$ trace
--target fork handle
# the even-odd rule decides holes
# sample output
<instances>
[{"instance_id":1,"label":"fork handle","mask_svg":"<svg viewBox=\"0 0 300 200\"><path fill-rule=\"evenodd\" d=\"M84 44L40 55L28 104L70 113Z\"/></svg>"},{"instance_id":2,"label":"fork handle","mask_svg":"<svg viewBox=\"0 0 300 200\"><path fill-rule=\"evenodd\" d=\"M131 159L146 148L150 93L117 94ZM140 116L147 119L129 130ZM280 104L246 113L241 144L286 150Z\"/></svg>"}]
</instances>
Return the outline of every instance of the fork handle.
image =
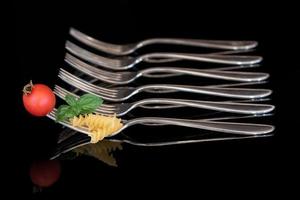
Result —
<instances>
[{"instance_id":1,"label":"fork handle","mask_svg":"<svg viewBox=\"0 0 300 200\"><path fill-rule=\"evenodd\" d=\"M131 120L125 125L126 127L131 126L137 124L152 124L150 123L158 124L158 123L166 125L170 125L181 126L200 129L219 132L232 134L249 135L257 135L266 134L271 132L274 130L274 126L262 124L242 123L225 122L219 121L210 121L198 120L176 119L168 118L150 117L147 117L143 118L139 118Z\"/></svg>"},{"instance_id":2,"label":"fork handle","mask_svg":"<svg viewBox=\"0 0 300 200\"><path fill-rule=\"evenodd\" d=\"M202 77L210 78L227 80L236 81L250 82L255 81L261 81L266 79L269 77L269 73L251 72L231 71L211 70L205 70L189 68L164 67L157 67L153 68L150 68L140 71L140 75L144 76L146 77L150 75L150 78L153 74L162 73L167 73L184 75L188 75Z\"/></svg>"},{"instance_id":3,"label":"fork handle","mask_svg":"<svg viewBox=\"0 0 300 200\"><path fill-rule=\"evenodd\" d=\"M254 98L260 98L265 97L271 94L271 90L267 89L258 89L244 88L240 88L212 87L208 87L181 85L158 84L149 84L151 85L147 85L141 86L137 88L135 93L137 93L143 91L147 92L149 89L153 92L155 90L159 92L160 91L164 91L164 90L176 92L186 92L193 93L210 95L226 97L235 98L249 99Z\"/></svg>"},{"instance_id":4,"label":"fork handle","mask_svg":"<svg viewBox=\"0 0 300 200\"><path fill-rule=\"evenodd\" d=\"M214 40L194 39L173 38L153 38L142 41L136 46L139 48L143 46L155 44L165 44L182 45L198 47L212 48L216 49L233 50L244 50L251 49L257 46L258 43L255 41L241 41L221 40Z\"/></svg>"},{"instance_id":5,"label":"fork handle","mask_svg":"<svg viewBox=\"0 0 300 200\"><path fill-rule=\"evenodd\" d=\"M237 54L251 52L255 50L252 47L251 49L247 49L233 50L229 50L217 52L209 53L207 54L218 55L224 55ZM155 59L147 58L147 62L152 63L160 63L173 62L180 61L180 59L176 58L165 58Z\"/></svg>"},{"instance_id":6,"label":"fork handle","mask_svg":"<svg viewBox=\"0 0 300 200\"><path fill-rule=\"evenodd\" d=\"M236 55L229 55L209 54L201 54L181 53L169 53L166 52L162 53L153 53L145 54L141 56L137 59L137 62L143 61L147 62L148 59L152 60L149 62L153 62L154 59L158 59L173 58L186 60L199 61L213 63L227 64L242 65L254 64L258 63L262 61L262 57L260 56L256 56Z\"/></svg>"},{"instance_id":7,"label":"fork handle","mask_svg":"<svg viewBox=\"0 0 300 200\"><path fill-rule=\"evenodd\" d=\"M139 101L131 105L131 106L124 115L125 114L134 108L139 106L152 104L156 104L179 105L183 106L190 107L205 109L217 111L233 113L246 114L262 114L270 112L274 109L274 105L262 104L243 103L233 102L227 102L205 101L190 100L174 99L168 99L160 98L156 99L155 98L151 99L147 99Z\"/></svg>"},{"instance_id":8,"label":"fork handle","mask_svg":"<svg viewBox=\"0 0 300 200\"><path fill-rule=\"evenodd\" d=\"M179 104L157 104L153 103L155 104L143 104L138 106L145 109L171 109L185 107L185 105ZM265 101L269 100L266 98L264 99L251 99L241 100L237 100L225 101L228 102L245 103L252 103ZM191 100L185 99L181 101L189 102L193 102L196 100ZM266 115L268 114L263 114ZM255 116L257 116L256 114Z\"/></svg>"}]
</instances>

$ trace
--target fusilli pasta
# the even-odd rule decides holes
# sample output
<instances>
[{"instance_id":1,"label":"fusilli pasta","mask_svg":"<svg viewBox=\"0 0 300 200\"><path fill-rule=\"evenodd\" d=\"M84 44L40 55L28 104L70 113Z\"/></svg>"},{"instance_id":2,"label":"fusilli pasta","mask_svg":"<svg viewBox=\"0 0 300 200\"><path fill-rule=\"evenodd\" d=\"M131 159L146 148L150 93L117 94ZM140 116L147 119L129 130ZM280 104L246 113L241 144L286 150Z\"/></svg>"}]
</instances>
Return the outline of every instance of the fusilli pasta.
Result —
<instances>
[{"instance_id":1,"label":"fusilli pasta","mask_svg":"<svg viewBox=\"0 0 300 200\"><path fill-rule=\"evenodd\" d=\"M123 125L121 122L121 119L119 119L115 116L104 116L96 114L88 114L84 115L79 115L78 117L74 117L70 119L71 122L73 126L78 127L87 128L90 132L89 136L91 137L91 143L96 143L101 140L105 137L109 136L113 133L120 129Z\"/></svg>"}]
</instances>

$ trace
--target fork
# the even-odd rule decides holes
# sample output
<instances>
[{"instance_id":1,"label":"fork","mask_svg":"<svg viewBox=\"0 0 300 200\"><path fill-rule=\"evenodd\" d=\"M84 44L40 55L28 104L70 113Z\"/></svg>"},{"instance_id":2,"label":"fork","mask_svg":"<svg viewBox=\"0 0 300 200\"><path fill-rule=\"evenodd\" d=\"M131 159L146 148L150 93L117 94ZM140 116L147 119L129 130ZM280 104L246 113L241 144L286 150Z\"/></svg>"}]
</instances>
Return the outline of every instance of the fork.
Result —
<instances>
[{"instance_id":1,"label":"fork","mask_svg":"<svg viewBox=\"0 0 300 200\"><path fill-rule=\"evenodd\" d=\"M202 116L200 120L210 121L235 120L245 119L254 118L259 118L272 116L275 114L273 113L267 113L269 114L255 115L246 115L240 116L242 115L235 116L237 115L232 116L220 117L215 117L207 118L207 116ZM72 129L71 129L64 127L63 131L61 132L60 132L57 143L59 144L79 133L80 132L75 131ZM149 126L153 125L157 126L163 124L156 123L158 124L153 123L149 124L145 123L142 125L149 125ZM106 138L104 139L111 140L118 140L120 139L112 138ZM202 132L201 135L204 135Z\"/></svg>"},{"instance_id":2,"label":"fork","mask_svg":"<svg viewBox=\"0 0 300 200\"><path fill-rule=\"evenodd\" d=\"M115 136L127 128L134 125L138 124L147 125L152 123L156 124L159 123L165 125L170 125L187 127L223 133L226 133L230 135L229 138L215 138L215 141L222 140L232 139L245 137L249 138L254 137L259 137L268 136L268 134L274 131L275 127L271 125L262 124L244 123L228 122L204 120L193 120L170 118L148 117L142 118L137 118L126 121L127 120L122 120L123 126L122 128L115 132L109 137ZM59 121L60 124L76 131L89 135L89 131L85 128L81 128L72 126L70 122L64 121ZM68 143L74 146L68 149L70 150L83 145L90 143L90 137L86 137L82 139L84 140L71 141ZM55 116L56 108L47 115L50 119L55 120ZM124 142L131 143L137 145L139 144L131 140L124 140ZM211 139L201 140L204 141L214 141L212 137ZM155 146L150 144L144 144L144 146ZM172 145L167 143L163 145ZM184 143L185 142L180 142L177 144ZM144 143L140 143L141 145L142 147ZM194 141L190 141L191 144ZM157 143L156 146L159 146ZM59 152L63 152L62 150Z\"/></svg>"},{"instance_id":3,"label":"fork","mask_svg":"<svg viewBox=\"0 0 300 200\"><path fill-rule=\"evenodd\" d=\"M81 32L74 28L70 28L69 34L81 42L89 46L106 53L116 55L126 55L134 52L138 49L142 47L154 44L169 44L180 45L200 47L213 48L217 49L240 50L250 49L257 46L257 41L235 41L213 40L187 39L177 38L153 38L144 40L136 43L119 45L107 43L102 41L97 40Z\"/></svg>"},{"instance_id":4,"label":"fork","mask_svg":"<svg viewBox=\"0 0 300 200\"><path fill-rule=\"evenodd\" d=\"M248 82L236 83L222 84L208 85L202 86L200 87L209 88L223 88L227 87L232 88L236 87L245 86L261 85L267 83L266 81L262 81L258 82ZM184 106L171 104L169 105L158 105L152 104L154 105L139 105L139 107L147 109L162 109L179 108ZM239 103L246 102L246 103L253 102L265 102L271 100L268 98L246 98L244 99L231 100L228 102L241 102ZM168 93L172 93L177 91L162 89L164 90L151 89L147 89L146 92L151 93L163 93L161 94ZM99 86L111 88L114 85L108 85L104 83L100 83ZM90 83L94 83L98 81L98 79L92 79L87 81ZM80 91L81 90L77 88L73 88L75 89L71 92L76 93ZM68 92L68 91L64 89L57 85L54 86L59 88ZM83 74L78 74L79 77ZM189 100L184 100L187 101Z\"/></svg>"},{"instance_id":5,"label":"fork","mask_svg":"<svg viewBox=\"0 0 300 200\"><path fill-rule=\"evenodd\" d=\"M140 77L150 77L157 76L153 74L158 73L170 73L168 74L164 74L162 77L174 76L174 74L181 75L187 75L227 80L236 81L252 82L253 81L261 81L267 79L270 75L267 73L250 72L228 71L222 70L223 68L218 69L218 68L206 70L202 69L185 68L167 67L154 67L142 70L135 72L111 72L97 68L87 63L80 60L68 53L66 53L65 57L65 61L71 66L76 69L82 72L107 83L122 85L131 83ZM226 69L234 69L238 67L229 67Z\"/></svg>"},{"instance_id":6,"label":"fork","mask_svg":"<svg viewBox=\"0 0 300 200\"><path fill-rule=\"evenodd\" d=\"M69 41L67 41L65 45L66 49L73 54L82 59L96 65L101 66L108 69L115 70L125 70L129 69L133 67L137 64L143 61L147 63L149 58L153 63L153 59L160 59L171 58L188 60L205 62L226 64L241 65L249 65L258 63L262 60L262 56L256 56L234 55L209 54L205 54L178 53L165 52L161 53L150 53L135 57L124 56L122 57L110 58L101 56L86 50L80 47Z\"/></svg>"},{"instance_id":7,"label":"fork","mask_svg":"<svg viewBox=\"0 0 300 200\"><path fill-rule=\"evenodd\" d=\"M179 92L187 92L191 93L204 94L218 96L236 98L261 98L269 95L273 92L268 89L256 89L242 88L210 87L193 86L181 85L159 84L155 84L147 85L136 87L116 87L112 89L97 86L74 75L61 68L59 72L58 77L65 82L85 92L92 93L96 94L105 100L109 101L116 102L124 101L129 99L133 96L143 91L148 91L146 90L153 89L168 90L169 93L170 90Z\"/></svg>"},{"instance_id":8,"label":"fork","mask_svg":"<svg viewBox=\"0 0 300 200\"><path fill-rule=\"evenodd\" d=\"M182 138L169 141L155 142L141 142L134 139L126 135L122 134L123 137L115 138L115 137L103 139L108 141L125 143L136 146L149 147L155 147L171 145L175 145L186 144L206 142L223 141L233 140L250 139L274 136L273 132L267 134L257 135L239 135L225 136L227 137L222 136L214 137L210 136L209 138L195 138L195 136L191 137L182 137ZM86 135L72 129L65 129L60 133L59 138L60 138L54 151L52 155L51 159L54 159L60 156L61 154L66 153L74 149L85 145L90 144L90 137ZM204 120L216 121L223 120L230 120L234 119L260 117L266 117L264 116L255 116L245 116L239 117L233 116L221 118L215 118L201 119ZM201 136L209 135L207 134L201 133Z\"/></svg>"},{"instance_id":9,"label":"fork","mask_svg":"<svg viewBox=\"0 0 300 200\"><path fill-rule=\"evenodd\" d=\"M226 102L206 101L202 101L179 99L155 98L150 99L145 99L131 103L114 104L114 105L105 104L98 108L97 107L96 113L107 115L112 115L116 114L116 116L121 116L125 115L132 110L143 105L154 104L180 105L181 106L191 107L211 110L218 111L233 113L246 114L262 114L270 112L274 109L274 106L266 104L252 104L248 103ZM64 100L67 94L75 96L76 98L80 97L75 94L68 91L57 85L56 84L54 91L55 94Z\"/></svg>"},{"instance_id":10,"label":"fork","mask_svg":"<svg viewBox=\"0 0 300 200\"><path fill-rule=\"evenodd\" d=\"M110 135L110 137L114 136L118 134L131 126L139 124L144 125L151 124L160 124L167 125L180 126L205 130L231 134L236 135L244 135L248 136L268 134L274 130L274 126L270 125L262 124L247 123L227 122L218 121L202 120L196 120L173 118L151 117L139 117L141 118L136 118L128 120L122 120L123 126L118 130ZM70 122L66 121L59 121L60 124L67 127L86 134L89 135L90 133L87 128L74 127ZM55 121L56 119L56 109L54 109L46 116Z\"/></svg>"}]
</instances>

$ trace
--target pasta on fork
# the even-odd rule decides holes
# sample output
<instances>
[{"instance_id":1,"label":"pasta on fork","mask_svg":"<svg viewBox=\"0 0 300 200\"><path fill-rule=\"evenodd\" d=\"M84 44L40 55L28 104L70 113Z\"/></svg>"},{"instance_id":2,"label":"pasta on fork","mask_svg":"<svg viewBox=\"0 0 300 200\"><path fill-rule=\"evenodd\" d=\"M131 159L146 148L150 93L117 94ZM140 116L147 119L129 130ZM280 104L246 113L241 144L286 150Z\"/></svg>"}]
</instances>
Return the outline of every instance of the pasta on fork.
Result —
<instances>
[{"instance_id":1,"label":"pasta on fork","mask_svg":"<svg viewBox=\"0 0 300 200\"><path fill-rule=\"evenodd\" d=\"M115 116L105 116L97 114L84 114L86 115L82 115L76 116L70 119L71 124L76 127L87 128L90 132L89 136L91 137L91 143L96 143L104 138L109 136L113 133L120 129L123 125L120 119Z\"/></svg>"}]
</instances>

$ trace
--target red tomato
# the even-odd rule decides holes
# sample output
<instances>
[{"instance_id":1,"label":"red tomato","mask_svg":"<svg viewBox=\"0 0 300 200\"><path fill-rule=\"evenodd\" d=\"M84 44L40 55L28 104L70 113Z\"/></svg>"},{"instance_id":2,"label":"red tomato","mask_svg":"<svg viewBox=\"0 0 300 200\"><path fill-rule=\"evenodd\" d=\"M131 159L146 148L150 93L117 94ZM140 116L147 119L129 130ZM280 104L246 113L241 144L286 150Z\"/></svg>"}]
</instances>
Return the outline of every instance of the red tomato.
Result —
<instances>
[{"instance_id":1,"label":"red tomato","mask_svg":"<svg viewBox=\"0 0 300 200\"><path fill-rule=\"evenodd\" d=\"M61 166L59 161L55 160L47 160L45 161L37 161L33 162L30 168L30 177L33 183L38 186L41 187L48 187L52 185L59 179L61 172Z\"/></svg>"},{"instance_id":2,"label":"red tomato","mask_svg":"<svg viewBox=\"0 0 300 200\"><path fill-rule=\"evenodd\" d=\"M26 110L30 113L35 116L44 116L46 115L53 110L54 107L56 102L56 98L52 90L47 86L43 84L34 84L33 86L32 81L31 83L25 86L23 92L23 103Z\"/></svg>"}]
</instances>

